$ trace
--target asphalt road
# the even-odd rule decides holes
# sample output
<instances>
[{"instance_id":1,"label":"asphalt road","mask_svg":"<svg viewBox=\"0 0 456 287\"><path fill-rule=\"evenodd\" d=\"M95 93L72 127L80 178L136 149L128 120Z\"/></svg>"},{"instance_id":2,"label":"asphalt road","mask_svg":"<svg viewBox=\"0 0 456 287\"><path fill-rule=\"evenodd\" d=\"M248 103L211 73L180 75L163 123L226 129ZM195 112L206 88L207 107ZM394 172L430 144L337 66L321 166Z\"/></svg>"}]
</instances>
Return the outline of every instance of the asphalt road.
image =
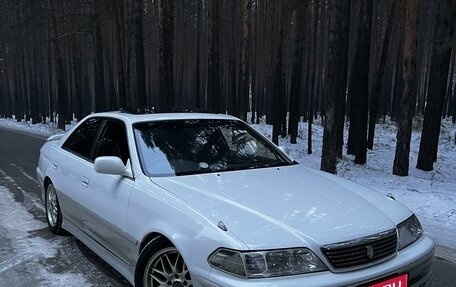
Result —
<instances>
[{"instance_id":1,"label":"asphalt road","mask_svg":"<svg viewBox=\"0 0 456 287\"><path fill-rule=\"evenodd\" d=\"M123 277L71 235L56 238L47 228L40 191L35 175L35 170L38 160L39 150L44 142L42 138L0 128L0 287L9 286L130 286ZM456 250L438 246L433 269L433 286L444 287L456 286Z\"/></svg>"},{"instance_id":2,"label":"asphalt road","mask_svg":"<svg viewBox=\"0 0 456 287\"><path fill-rule=\"evenodd\" d=\"M42 138L0 128L0 287L41 286L76 286L80 287L91 286L131 286L124 278L73 236L55 236L48 230L44 213L43 204L35 172L41 146L45 142ZM1 187L6 187L11 196L3 194L5 189ZM28 218L31 223L24 222L23 218Z\"/></svg>"}]
</instances>

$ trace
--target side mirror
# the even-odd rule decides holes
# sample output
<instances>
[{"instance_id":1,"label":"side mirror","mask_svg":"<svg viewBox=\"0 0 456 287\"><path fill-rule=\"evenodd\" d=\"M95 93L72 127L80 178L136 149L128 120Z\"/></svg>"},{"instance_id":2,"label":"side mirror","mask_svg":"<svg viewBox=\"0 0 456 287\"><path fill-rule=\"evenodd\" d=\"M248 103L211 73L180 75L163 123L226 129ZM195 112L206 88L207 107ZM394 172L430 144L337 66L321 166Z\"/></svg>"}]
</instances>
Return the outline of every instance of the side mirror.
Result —
<instances>
[{"instance_id":1,"label":"side mirror","mask_svg":"<svg viewBox=\"0 0 456 287\"><path fill-rule=\"evenodd\" d=\"M127 169L125 165L119 157L109 156L103 156L95 159L94 166L94 168L97 173L105 174L120 175L124 175Z\"/></svg>"}]
</instances>

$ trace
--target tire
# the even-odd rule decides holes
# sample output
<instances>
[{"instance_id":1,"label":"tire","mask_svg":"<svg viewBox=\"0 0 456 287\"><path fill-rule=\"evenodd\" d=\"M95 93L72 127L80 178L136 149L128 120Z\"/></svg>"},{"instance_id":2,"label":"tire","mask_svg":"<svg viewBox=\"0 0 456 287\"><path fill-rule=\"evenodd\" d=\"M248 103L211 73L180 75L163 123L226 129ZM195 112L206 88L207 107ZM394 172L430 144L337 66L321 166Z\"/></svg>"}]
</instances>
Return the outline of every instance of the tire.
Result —
<instances>
[{"instance_id":1,"label":"tire","mask_svg":"<svg viewBox=\"0 0 456 287\"><path fill-rule=\"evenodd\" d=\"M65 233L62 227L62 215L56 191L52 183L47 185L45 195L45 203L46 217L49 229L56 235L61 235Z\"/></svg>"},{"instance_id":2,"label":"tire","mask_svg":"<svg viewBox=\"0 0 456 287\"><path fill-rule=\"evenodd\" d=\"M136 266L135 279L135 287L193 287L191 276L184 260L177 249L170 243L158 238L148 244L141 253Z\"/></svg>"}]
</instances>

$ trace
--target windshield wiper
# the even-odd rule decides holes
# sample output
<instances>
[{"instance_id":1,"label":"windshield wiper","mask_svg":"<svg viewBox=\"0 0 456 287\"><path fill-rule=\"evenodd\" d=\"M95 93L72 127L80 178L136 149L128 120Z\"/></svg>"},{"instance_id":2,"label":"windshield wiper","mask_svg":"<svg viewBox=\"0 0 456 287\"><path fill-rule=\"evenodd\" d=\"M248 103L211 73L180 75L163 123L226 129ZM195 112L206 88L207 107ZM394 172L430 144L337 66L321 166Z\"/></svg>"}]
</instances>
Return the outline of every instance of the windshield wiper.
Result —
<instances>
[{"instance_id":1,"label":"windshield wiper","mask_svg":"<svg viewBox=\"0 0 456 287\"><path fill-rule=\"evenodd\" d=\"M267 168L270 167L281 166L286 164L286 162L268 162L264 163L260 163L254 164L248 166L248 169Z\"/></svg>"}]
</instances>

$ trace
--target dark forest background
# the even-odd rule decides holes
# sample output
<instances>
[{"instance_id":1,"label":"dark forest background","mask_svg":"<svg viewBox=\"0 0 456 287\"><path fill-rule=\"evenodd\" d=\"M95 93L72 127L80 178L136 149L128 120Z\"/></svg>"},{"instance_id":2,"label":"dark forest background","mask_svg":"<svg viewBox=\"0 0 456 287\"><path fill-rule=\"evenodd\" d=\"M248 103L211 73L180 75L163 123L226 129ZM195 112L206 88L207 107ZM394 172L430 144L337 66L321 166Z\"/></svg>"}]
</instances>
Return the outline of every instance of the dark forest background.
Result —
<instances>
[{"instance_id":1,"label":"dark forest background","mask_svg":"<svg viewBox=\"0 0 456 287\"><path fill-rule=\"evenodd\" d=\"M365 164L367 148L372 149L376 122L388 116L398 123L397 142L393 174L408 175L411 130L414 117L424 119L417 168L431 171L437 156L441 119L450 116L456 121L456 35L456 1L452 0L116 0L0 0L0 116L34 122L57 121L61 129L74 118L80 119L93 112L125 108L142 112L164 112L189 110L230 114L252 122L264 115L273 127L273 142L288 135L291 143L296 143L298 120L308 121L308 153L312 152L312 122L318 117L322 118L324 132L321 169L335 173L337 158L342 156L344 124L349 121L347 153L355 155L355 163Z\"/></svg>"}]
</instances>

